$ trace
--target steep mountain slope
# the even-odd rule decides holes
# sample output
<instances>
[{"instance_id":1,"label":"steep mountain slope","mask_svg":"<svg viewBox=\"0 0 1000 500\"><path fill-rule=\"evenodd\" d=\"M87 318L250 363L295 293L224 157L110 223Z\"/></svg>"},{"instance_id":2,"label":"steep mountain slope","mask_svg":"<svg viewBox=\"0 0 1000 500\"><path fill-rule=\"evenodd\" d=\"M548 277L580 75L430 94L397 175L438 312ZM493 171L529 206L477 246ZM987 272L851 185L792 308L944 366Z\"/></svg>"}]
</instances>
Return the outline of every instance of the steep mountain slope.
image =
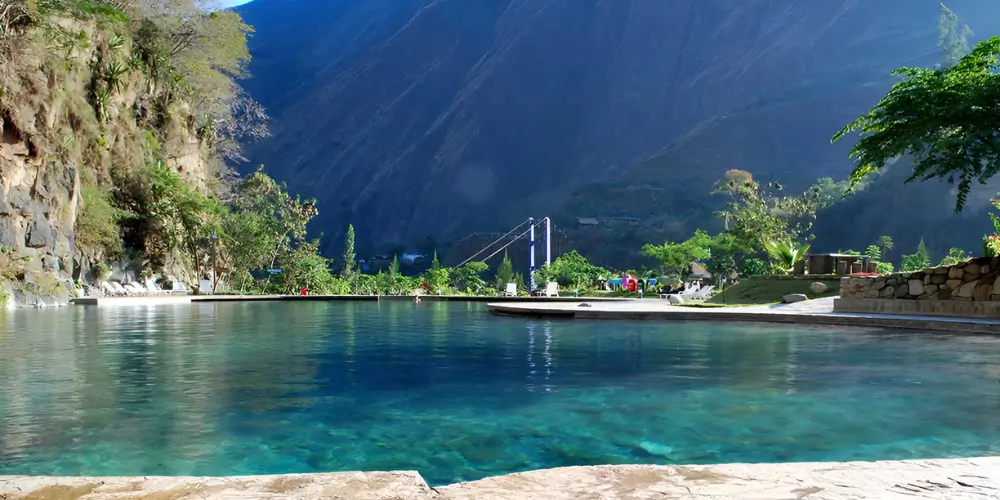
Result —
<instances>
[{"instance_id":1,"label":"steep mountain slope","mask_svg":"<svg viewBox=\"0 0 1000 500\"><path fill-rule=\"evenodd\" d=\"M680 235L689 225L702 224L707 187L727 169L740 168L799 187L820 176L843 176L849 171L848 144L829 146L829 137L839 126L869 108L892 82L889 71L903 64L930 65L936 61L937 0L826 0L489 0L376 0L362 1L256 0L241 9L258 31L250 47L256 58L248 88L272 112L274 137L252 148L250 156L295 191L320 198L320 229L335 235L350 220L358 227L358 241L384 242L498 229L532 214L553 213L566 223L581 215L634 215L658 219L651 232ZM954 6L976 31L1000 31L1000 5L984 0Z\"/></svg>"}]
</instances>

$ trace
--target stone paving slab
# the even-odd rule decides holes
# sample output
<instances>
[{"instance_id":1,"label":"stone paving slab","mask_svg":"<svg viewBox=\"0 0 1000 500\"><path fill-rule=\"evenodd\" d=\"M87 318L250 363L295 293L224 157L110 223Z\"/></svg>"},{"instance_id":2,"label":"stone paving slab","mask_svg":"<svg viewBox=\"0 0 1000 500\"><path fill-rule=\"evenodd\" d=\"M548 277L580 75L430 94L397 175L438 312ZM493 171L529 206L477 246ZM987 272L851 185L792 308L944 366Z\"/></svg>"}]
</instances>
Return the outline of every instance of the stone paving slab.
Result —
<instances>
[{"instance_id":1,"label":"stone paving slab","mask_svg":"<svg viewBox=\"0 0 1000 500\"><path fill-rule=\"evenodd\" d=\"M415 471L395 472L352 472L317 474L298 474L265 476L199 477L56 477L0 476L0 500L190 500L282 499L406 500L441 499L440 495L427 486L422 477Z\"/></svg>"},{"instance_id":2,"label":"stone paving slab","mask_svg":"<svg viewBox=\"0 0 1000 500\"><path fill-rule=\"evenodd\" d=\"M927 499L1000 499L1000 457L959 460L936 460L901 462L798 463L790 464L734 464L707 466L595 466L544 470L503 476L438 488L448 500L577 500L632 499L793 500L876 499L880 500Z\"/></svg>"},{"instance_id":3,"label":"stone paving slab","mask_svg":"<svg viewBox=\"0 0 1000 500\"><path fill-rule=\"evenodd\" d=\"M891 328L901 328L951 332L1000 334L1000 320L994 319L859 313L838 313L833 311L834 297L791 304L782 304L767 306L702 308L674 306L665 301L651 300L634 300L626 302L600 303L581 300L574 303L490 303L486 306L491 312L502 315L603 320L741 321Z\"/></svg>"},{"instance_id":4,"label":"stone paving slab","mask_svg":"<svg viewBox=\"0 0 1000 500\"><path fill-rule=\"evenodd\" d=\"M731 464L704 466L653 466L645 465L568 467L513 474L430 489L417 472L359 472L213 478L183 477L125 477L117 478L0 476L0 500L212 500L263 499L410 500L602 500L609 499L649 500L660 499L752 500L940 499L1000 499L1000 457L965 459L831 463Z\"/></svg>"}]
</instances>

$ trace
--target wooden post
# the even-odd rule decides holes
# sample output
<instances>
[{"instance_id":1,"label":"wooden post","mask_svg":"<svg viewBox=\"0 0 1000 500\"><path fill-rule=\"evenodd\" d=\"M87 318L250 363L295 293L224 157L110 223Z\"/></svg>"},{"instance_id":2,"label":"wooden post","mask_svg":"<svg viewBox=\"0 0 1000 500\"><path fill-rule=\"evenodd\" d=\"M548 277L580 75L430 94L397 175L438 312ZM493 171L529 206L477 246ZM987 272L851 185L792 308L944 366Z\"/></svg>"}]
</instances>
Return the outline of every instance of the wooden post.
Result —
<instances>
[{"instance_id":1,"label":"wooden post","mask_svg":"<svg viewBox=\"0 0 1000 500\"><path fill-rule=\"evenodd\" d=\"M852 274L859 273L863 272L863 263L859 261L858 261L851 263L851 272Z\"/></svg>"},{"instance_id":2,"label":"wooden post","mask_svg":"<svg viewBox=\"0 0 1000 500\"><path fill-rule=\"evenodd\" d=\"M847 262L842 260L838 260L837 262L836 260L836 274L841 275L846 275L848 267L847 266Z\"/></svg>"},{"instance_id":3,"label":"wooden post","mask_svg":"<svg viewBox=\"0 0 1000 500\"><path fill-rule=\"evenodd\" d=\"M868 267L867 272L870 273L877 273L877 263L875 262L870 261L867 265Z\"/></svg>"}]
</instances>

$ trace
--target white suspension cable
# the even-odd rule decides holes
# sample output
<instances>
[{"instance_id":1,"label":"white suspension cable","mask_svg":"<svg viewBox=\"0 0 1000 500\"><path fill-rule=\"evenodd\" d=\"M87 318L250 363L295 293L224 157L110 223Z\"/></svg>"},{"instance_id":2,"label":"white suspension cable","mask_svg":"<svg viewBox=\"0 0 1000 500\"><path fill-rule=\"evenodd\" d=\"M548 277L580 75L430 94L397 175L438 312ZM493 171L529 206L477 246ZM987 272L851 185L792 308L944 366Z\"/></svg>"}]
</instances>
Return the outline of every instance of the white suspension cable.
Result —
<instances>
[{"instance_id":1,"label":"white suspension cable","mask_svg":"<svg viewBox=\"0 0 1000 500\"><path fill-rule=\"evenodd\" d=\"M527 219L496 240L480 250L480 251L470 257L455 267L460 267L474 259L477 256L481 254L491 247L497 243L501 241L524 225L532 219Z\"/></svg>"},{"instance_id":2,"label":"white suspension cable","mask_svg":"<svg viewBox=\"0 0 1000 500\"><path fill-rule=\"evenodd\" d=\"M504 250L530 231L544 222L544 219L534 224L528 229L523 232L512 240L489 256L482 260L484 262L488 260L500 252Z\"/></svg>"}]
</instances>

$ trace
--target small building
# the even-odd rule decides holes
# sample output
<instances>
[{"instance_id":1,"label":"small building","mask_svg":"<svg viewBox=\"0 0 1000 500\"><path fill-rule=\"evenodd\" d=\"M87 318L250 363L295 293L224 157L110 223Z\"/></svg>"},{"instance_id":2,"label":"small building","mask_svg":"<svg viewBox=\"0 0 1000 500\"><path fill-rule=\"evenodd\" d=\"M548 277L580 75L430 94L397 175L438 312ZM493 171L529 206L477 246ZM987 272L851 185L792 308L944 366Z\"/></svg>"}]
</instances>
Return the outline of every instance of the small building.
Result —
<instances>
[{"instance_id":1,"label":"small building","mask_svg":"<svg viewBox=\"0 0 1000 500\"><path fill-rule=\"evenodd\" d=\"M641 224L641 219L630 217L607 217L605 222L609 225L616 225L614 226L624 225L637 226Z\"/></svg>"},{"instance_id":2,"label":"small building","mask_svg":"<svg viewBox=\"0 0 1000 500\"><path fill-rule=\"evenodd\" d=\"M696 262L692 262L690 265L690 274L688 279L693 280L709 280L712 278L712 274L702 265Z\"/></svg>"}]
</instances>

